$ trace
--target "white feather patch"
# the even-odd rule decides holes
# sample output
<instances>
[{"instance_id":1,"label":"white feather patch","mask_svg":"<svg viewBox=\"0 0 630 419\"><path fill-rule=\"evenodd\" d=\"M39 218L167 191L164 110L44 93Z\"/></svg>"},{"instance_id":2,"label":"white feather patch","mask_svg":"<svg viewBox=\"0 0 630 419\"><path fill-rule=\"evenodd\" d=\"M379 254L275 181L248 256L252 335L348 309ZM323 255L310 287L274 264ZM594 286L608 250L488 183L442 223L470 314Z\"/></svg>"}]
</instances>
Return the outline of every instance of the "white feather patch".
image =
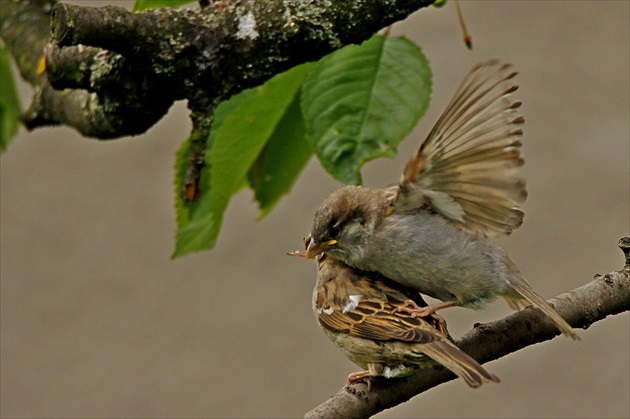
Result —
<instances>
[{"instance_id":1,"label":"white feather patch","mask_svg":"<svg viewBox=\"0 0 630 419\"><path fill-rule=\"evenodd\" d=\"M349 298L350 300L343 309L342 313L346 314L348 312L354 309L358 306L361 299L361 295L350 295Z\"/></svg>"},{"instance_id":2,"label":"white feather patch","mask_svg":"<svg viewBox=\"0 0 630 419\"><path fill-rule=\"evenodd\" d=\"M408 375L411 369L408 367L401 364L394 366L385 366L383 370L382 375L386 378L395 378L404 375Z\"/></svg>"}]
</instances>

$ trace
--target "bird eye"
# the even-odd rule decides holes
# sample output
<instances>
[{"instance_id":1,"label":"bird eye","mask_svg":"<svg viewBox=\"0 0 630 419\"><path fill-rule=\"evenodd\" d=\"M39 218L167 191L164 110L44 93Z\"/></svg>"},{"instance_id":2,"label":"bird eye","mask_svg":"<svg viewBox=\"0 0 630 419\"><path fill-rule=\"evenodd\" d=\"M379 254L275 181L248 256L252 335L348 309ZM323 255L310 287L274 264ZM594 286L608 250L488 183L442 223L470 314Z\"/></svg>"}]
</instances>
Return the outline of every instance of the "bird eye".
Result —
<instances>
[{"instance_id":1,"label":"bird eye","mask_svg":"<svg viewBox=\"0 0 630 419\"><path fill-rule=\"evenodd\" d=\"M335 238L340 234L341 230L340 225L334 225L329 228L328 233L331 238Z\"/></svg>"}]
</instances>

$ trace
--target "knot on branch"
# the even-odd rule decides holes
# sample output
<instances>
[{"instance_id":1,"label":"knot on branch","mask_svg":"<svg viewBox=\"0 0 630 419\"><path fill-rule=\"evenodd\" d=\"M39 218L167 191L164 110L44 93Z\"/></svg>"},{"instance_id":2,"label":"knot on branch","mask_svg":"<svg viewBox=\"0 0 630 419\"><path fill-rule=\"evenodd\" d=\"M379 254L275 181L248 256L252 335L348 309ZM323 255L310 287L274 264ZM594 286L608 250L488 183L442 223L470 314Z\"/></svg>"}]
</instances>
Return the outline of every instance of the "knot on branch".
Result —
<instances>
[{"instance_id":1,"label":"knot on branch","mask_svg":"<svg viewBox=\"0 0 630 419\"><path fill-rule=\"evenodd\" d=\"M108 120L109 129L97 128L92 134L100 138L137 134L145 131L164 115L175 100L197 96L200 88L207 94L219 90L212 80L211 54L207 51L217 49L207 38L208 33L217 34L212 29L217 20L209 14L185 9L168 9L152 10L141 13L132 13L122 8L110 6L99 8L81 7L58 3L52 10L52 45L47 49L46 58L48 74L51 85L56 89L83 89L96 95L97 100L92 99L93 105L90 110L83 108L83 112L98 112ZM222 43L220 36L212 38L214 43ZM85 115L86 120L92 119L90 115Z\"/></svg>"}]
</instances>

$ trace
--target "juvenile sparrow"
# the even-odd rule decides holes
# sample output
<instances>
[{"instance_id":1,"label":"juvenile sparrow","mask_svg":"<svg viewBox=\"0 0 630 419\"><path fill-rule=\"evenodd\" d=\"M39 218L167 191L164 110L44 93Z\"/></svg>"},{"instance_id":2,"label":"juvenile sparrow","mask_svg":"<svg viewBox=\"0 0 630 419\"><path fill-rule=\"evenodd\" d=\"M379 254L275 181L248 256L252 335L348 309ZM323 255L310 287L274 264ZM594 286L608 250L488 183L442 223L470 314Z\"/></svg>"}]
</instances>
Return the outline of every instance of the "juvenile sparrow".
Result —
<instances>
[{"instance_id":1,"label":"juvenile sparrow","mask_svg":"<svg viewBox=\"0 0 630 419\"><path fill-rule=\"evenodd\" d=\"M312 300L314 313L324 332L349 359L366 370L348 375L348 384L364 379L370 384L369 377L382 376L389 378L407 376L419 369L431 367L438 362L466 381L470 387L477 387L486 382L499 382L498 378L483 368L480 364L449 341L445 322L440 316L433 314L418 318L406 312L409 303L426 305L419 294L383 277L379 274L362 272L326 255L319 255L318 260L318 272Z\"/></svg>"},{"instance_id":2,"label":"juvenile sparrow","mask_svg":"<svg viewBox=\"0 0 630 419\"><path fill-rule=\"evenodd\" d=\"M416 314L421 316L452 305L479 309L499 296L504 297L512 308L517 309L525 300L539 307L565 335L579 339L574 330L526 281L504 250L491 239L511 232L522 224L523 216L520 205L526 198L525 182L517 173L524 162L521 152L522 124L524 120L519 111L520 103L509 96L518 88L510 81L516 74L511 65L490 59L474 67L466 77L427 138L407 164L398 185L382 189L347 186L334 191L315 213L306 257L312 258L323 252L361 270L377 272L417 291L439 299L442 303L416 310Z\"/></svg>"}]
</instances>

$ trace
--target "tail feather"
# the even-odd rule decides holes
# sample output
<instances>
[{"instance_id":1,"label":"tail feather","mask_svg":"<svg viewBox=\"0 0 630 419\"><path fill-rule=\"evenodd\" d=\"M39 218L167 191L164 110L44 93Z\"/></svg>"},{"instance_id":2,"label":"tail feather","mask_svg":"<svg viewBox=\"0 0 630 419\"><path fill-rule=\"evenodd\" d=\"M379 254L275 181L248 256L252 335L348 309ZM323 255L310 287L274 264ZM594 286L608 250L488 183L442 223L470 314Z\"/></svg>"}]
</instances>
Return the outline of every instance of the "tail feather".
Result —
<instances>
[{"instance_id":1,"label":"tail feather","mask_svg":"<svg viewBox=\"0 0 630 419\"><path fill-rule=\"evenodd\" d=\"M515 291L527 300L536 306L553 321L559 330L565 335L570 337L575 340L580 340L579 335L574 330L555 310L545 299L534 291L524 279L520 278L520 280L515 282L511 280L511 284Z\"/></svg>"},{"instance_id":2,"label":"tail feather","mask_svg":"<svg viewBox=\"0 0 630 419\"><path fill-rule=\"evenodd\" d=\"M479 363L449 341L439 340L423 345L422 352L429 357L443 365L465 381L470 387L475 388L480 386L485 382L500 382L499 378L482 367Z\"/></svg>"}]
</instances>

